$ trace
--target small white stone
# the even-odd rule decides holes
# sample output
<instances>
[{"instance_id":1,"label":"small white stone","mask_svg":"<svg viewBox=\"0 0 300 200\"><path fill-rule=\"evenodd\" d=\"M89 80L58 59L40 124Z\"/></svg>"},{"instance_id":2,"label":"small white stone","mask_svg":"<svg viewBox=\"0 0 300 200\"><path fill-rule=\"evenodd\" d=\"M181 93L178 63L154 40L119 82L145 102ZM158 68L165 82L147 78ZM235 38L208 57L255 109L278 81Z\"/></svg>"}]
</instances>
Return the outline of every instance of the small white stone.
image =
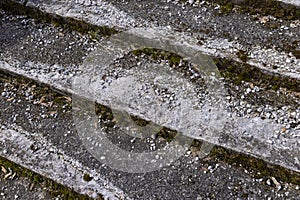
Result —
<instances>
[{"instance_id":1,"label":"small white stone","mask_svg":"<svg viewBox=\"0 0 300 200\"><path fill-rule=\"evenodd\" d=\"M131 141L131 143L134 143L136 139L137 138L133 138Z\"/></svg>"},{"instance_id":2,"label":"small white stone","mask_svg":"<svg viewBox=\"0 0 300 200\"><path fill-rule=\"evenodd\" d=\"M297 116L296 115L296 112L292 112L290 115L293 117Z\"/></svg>"}]
</instances>

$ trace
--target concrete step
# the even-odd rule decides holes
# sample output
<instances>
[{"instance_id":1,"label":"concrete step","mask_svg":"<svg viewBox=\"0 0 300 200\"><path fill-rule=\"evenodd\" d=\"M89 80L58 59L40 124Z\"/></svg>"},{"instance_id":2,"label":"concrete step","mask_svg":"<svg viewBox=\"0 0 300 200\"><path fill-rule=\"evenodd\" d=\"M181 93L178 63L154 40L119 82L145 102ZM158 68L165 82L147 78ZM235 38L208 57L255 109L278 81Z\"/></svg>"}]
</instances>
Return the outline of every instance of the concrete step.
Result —
<instances>
[{"instance_id":1,"label":"concrete step","mask_svg":"<svg viewBox=\"0 0 300 200\"><path fill-rule=\"evenodd\" d=\"M103 138L97 136L92 142L86 139L93 138L94 127L84 126L98 121L94 114L94 103L81 100L84 98L109 107L119 128L124 126L134 131L124 131L132 137L129 141L156 137L154 132L165 127L179 132L187 145L194 139L209 142L196 152L200 158L207 156L215 145L253 156L299 173L299 140L299 59L297 53L299 46L299 25L297 20L289 20L275 19L269 16L256 16L261 21L254 21L251 16L235 13L220 16L212 14L220 10L207 2L203 4L192 4L173 2L113 2L93 1L89 2L65 1L27 1L22 14L46 16L57 22L57 19L70 19L60 22L72 27L69 20L88 27L89 33L83 35L65 28L61 28L23 16L1 13L3 32L0 37L2 43L0 64L2 72L16 74L47 85L69 95L73 95L73 116L78 125L75 128L86 149L99 160L116 169L128 172L146 172L160 167L161 162L150 164L159 154L147 153L145 159L132 159L125 165L112 159L114 153L121 153L120 149L114 150L96 152ZM114 186L106 188L98 181L103 175L92 174L98 185L92 186L90 195L112 191L108 196L139 196L133 195L132 189L112 180ZM141 130L145 135L138 134L132 120L128 122L128 113L151 123ZM25 166L65 184L68 182L51 175L51 171L42 171L44 166L34 169L32 165L37 161L30 160ZM99 30L114 30L122 32L108 38L99 35ZM68 185L80 192L89 194L86 188L82 190L78 180ZM18 163L24 163L28 156L22 159L3 153L3 157L8 157ZM82 109L90 118L90 122L78 115L75 109ZM178 55L150 50L140 50L146 47L165 50ZM3 96L8 102L13 101L13 96L4 91ZM274 30L268 27L270 21L282 25ZM241 76L246 71L252 68L252 77ZM3 1L1 5L7 9L12 1ZM79 165L80 171L90 171L96 167L85 168ZM178 156L185 149L175 145ZM137 160L149 162L143 169ZM87 161L76 158L81 164L87 166ZM4 132L13 132L12 128L3 127ZM22 125L15 128L24 135ZM2 124L19 123L4 120ZM187 194L177 194L173 193L168 198ZM124 135L114 129L113 134ZM120 154L136 158L133 154ZM166 18L166 13L176 17ZM96 30L94 26L107 28ZM113 31L103 32L109 36ZM75 155L71 154L69 159L74 159ZM34 133L30 129L26 135ZM147 6L144 10L136 8ZM107 133L100 130L99 135ZM125 143L124 149L131 145ZM240 31L241 27L249 32ZM266 81L257 81L257 79L266 79ZM184 187L178 186L180 192ZM152 23L147 20L151 16ZM88 133L82 130L92 130ZM273 82L280 81L279 85ZM129 181L124 175L124 180ZM119 187L127 192L122 192ZM21 12L17 9L13 12Z\"/></svg>"},{"instance_id":2,"label":"concrete step","mask_svg":"<svg viewBox=\"0 0 300 200\"><path fill-rule=\"evenodd\" d=\"M211 59L202 53L206 49L196 44L196 40L192 37L163 28L159 29L141 28L132 29L97 43L89 40L86 36L81 37L75 32L63 34L60 29L49 26L45 28L36 27L32 29L29 20L23 19L27 24L25 28L33 31L24 35L22 25L10 27L11 21L17 24L21 21L14 19L8 19L7 32L2 33L7 47L2 55L1 68L49 85L57 89L68 93L82 96L115 109L122 110L166 127L183 132L186 136L207 141L213 144L219 145L261 158L299 172L299 103L297 79L287 79L286 82L296 82L295 86L289 94L294 100L293 104L286 100L277 104L274 98L271 102L255 102L262 92L265 96L259 98L270 98L269 95L285 96L285 90L276 92L271 89L265 89L261 86L250 82L239 85L230 85L231 89L227 87L217 67ZM152 72L147 75L148 67L142 70L138 69L129 73L137 80L131 80L125 77L116 81L116 85L109 83L101 82L104 75L108 76L110 63L126 54L131 50L126 47L132 45L132 50L144 47L161 48L170 51L174 51L185 59L189 59L193 65L195 75L201 75L208 84L206 85L211 93L207 98L204 91L194 93L202 88L191 83L175 71L167 67L158 72L162 79L168 80L168 75L172 74L175 82L171 83L162 80L160 87L169 88L171 92L175 94L178 106L168 107L167 103L163 107L160 101L160 94L153 94L157 99L149 99L141 98L132 104L135 98L137 87L148 83L153 85L158 68L154 67ZM23 35L19 38L20 43L15 43L15 36L8 40L7 34L14 31L17 26ZM197 102L199 95L210 100L210 105L204 102ZM212 133L209 127L213 124L218 124L217 132ZM192 101L199 104L195 110L189 107ZM235 95L234 87L244 91ZM145 104L159 106L159 111L155 106L150 109ZM179 113L185 121L178 121ZM213 110L208 119L207 110ZM220 119L213 119L215 116L224 116ZM97 49L88 55L88 50ZM85 79L92 77L93 83ZM59 45L60 41L64 41L64 45ZM211 77L210 73L214 73L216 77ZM128 91L114 98L123 91ZM217 83L209 82L216 79ZM203 105L209 106L202 110ZM184 88L184 94L179 88ZM256 98L250 94L257 94ZM9 46L14 42L14 47ZM35 55L38 49L39 54ZM138 84L133 83L138 80ZM124 86L120 88L120 84Z\"/></svg>"},{"instance_id":3,"label":"concrete step","mask_svg":"<svg viewBox=\"0 0 300 200\"><path fill-rule=\"evenodd\" d=\"M80 135L73 119L73 111L69 96L62 95L36 82L17 76L1 73L0 89L13 97L0 97L1 109L0 126L1 130L0 143L0 155L33 171L68 187L82 194L86 194L95 199L153 199L157 198L168 199L175 199L189 198L194 199L223 198L227 199L234 198L283 198L296 199L299 195L299 174L290 171L263 161L215 146L203 159L198 154L204 148L199 141L193 143L190 149L174 162L158 170L144 173L130 173L112 168L109 162L105 162L91 154L89 147L84 145L84 141ZM107 136L115 145L129 152L154 152L153 145L158 149L163 147L172 131L164 129L155 139L151 137L134 139L123 126L110 119L109 109L101 106L97 108L100 121L96 124L105 132ZM15 196L5 193L6 198ZM18 196L23 199L23 195Z\"/></svg>"}]
</instances>

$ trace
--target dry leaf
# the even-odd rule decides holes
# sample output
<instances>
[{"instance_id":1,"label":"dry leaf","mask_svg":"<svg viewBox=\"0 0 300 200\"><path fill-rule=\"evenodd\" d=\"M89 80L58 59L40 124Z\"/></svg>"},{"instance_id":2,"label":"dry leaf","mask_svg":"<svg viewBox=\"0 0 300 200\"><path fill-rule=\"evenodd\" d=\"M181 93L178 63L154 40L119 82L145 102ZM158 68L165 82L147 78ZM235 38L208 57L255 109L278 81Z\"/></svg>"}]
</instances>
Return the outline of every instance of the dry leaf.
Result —
<instances>
[{"instance_id":1,"label":"dry leaf","mask_svg":"<svg viewBox=\"0 0 300 200\"><path fill-rule=\"evenodd\" d=\"M1 166L1 170L5 175L7 172L7 171L5 167L3 166Z\"/></svg>"},{"instance_id":2,"label":"dry leaf","mask_svg":"<svg viewBox=\"0 0 300 200\"><path fill-rule=\"evenodd\" d=\"M14 98L14 97L7 99L8 103L9 102L15 99Z\"/></svg>"},{"instance_id":3,"label":"dry leaf","mask_svg":"<svg viewBox=\"0 0 300 200\"><path fill-rule=\"evenodd\" d=\"M50 115L58 114L57 113L57 111L52 111L48 112Z\"/></svg>"},{"instance_id":4,"label":"dry leaf","mask_svg":"<svg viewBox=\"0 0 300 200\"><path fill-rule=\"evenodd\" d=\"M69 102L73 101L72 100L72 98L67 96L62 96L64 97L57 97L60 99L64 99L68 101Z\"/></svg>"},{"instance_id":5,"label":"dry leaf","mask_svg":"<svg viewBox=\"0 0 300 200\"><path fill-rule=\"evenodd\" d=\"M39 104L41 104L45 102L46 98L46 96L42 96L39 101Z\"/></svg>"},{"instance_id":6,"label":"dry leaf","mask_svg":"<svg viewBox=\"0 0 300 200\"><path fill-rule=\"evenodd\" d=\"M14 173L10 172L4 176L4 179L6 179L10 177L10 176Z\"/></svg>"}]
</instances>

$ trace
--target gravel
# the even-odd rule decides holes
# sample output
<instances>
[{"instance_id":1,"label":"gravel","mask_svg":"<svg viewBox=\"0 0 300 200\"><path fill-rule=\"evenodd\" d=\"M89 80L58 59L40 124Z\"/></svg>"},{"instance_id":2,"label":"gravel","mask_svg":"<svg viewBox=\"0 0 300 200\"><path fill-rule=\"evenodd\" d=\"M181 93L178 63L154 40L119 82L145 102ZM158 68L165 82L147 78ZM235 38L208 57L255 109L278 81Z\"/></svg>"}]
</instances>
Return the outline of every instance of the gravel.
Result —
<instances>
[{"instance_id":1,"label":"gravel","mask_svg":"<svg viewBox=\"0 0 300 200\"><path fill-rule=\"evenodd\" d=\"M73 124L71 108L67 106L68 100L52 91L39 86L33 82L24 82L19 79L10 78L1 80L0 85L1 91L5 88L17 100L22 100L14 102L2 97L0 98L2 110L0 120L1 130L5 130L9 128L17 129L20 135L25 130L32 134L28 139L40 138L31 149L35 152L41 152L45 145L54 155L57 147L59 152L65 151L64 159L69 156L73 159L72 164L80 169L82 165L93 170L87 173L95 174L99 174L121 189L132 198L137 199L154 199L158 198L165 199L214 199L249 198L257 199L260 198L274 198L297 199L300 191L297 186L282 182L275 178L269 177L255 178L255 173L252 171L248 171L239 166L234 166L221 162L214 158L199 159L199 157L190 150L182 157L169 166L158 171L140 174L132 174L114 170L97 160L93 158L82 144L76 133L76 130ZM126 138L123 130L117 126L113 127L108 125L112 122L106 121L99 121L99 126L104 128L112 141L116 144L120 144L126 149L130 149L133 144L130 141L132 137ZM135 148L143 150L143 146L148 145L148 149L154 141L157 145L157 139L150 138L142 142L134 141ZM0 148L1 155L12 155L16 156L18 149L16 145L12 150L8 145L11 143L6 142L6 149ZM36 95L33 101L25 100L26 94L30 90ZM61 103L54 103L50 106L53 97L64 99ZM41 138L46 139L50 144L45 144ZM15 122L12 121L16 115L18 116ZM43 101L41 101L41 96L46 96ZM31 158L39 159L39 157L31 156ZM57 112L55 116L49 113ZM278 182L281 187L279 190ZM44 113L45 117L41 117ZM61 173L58 169L57 173ZM16 128L19 126L23 128Z\"/></svg>"},{"instance_id":2,"label":"gravel","mask_svg":"<svg viewBox=\"0 0 300 200\"><path fill-rule=\"evenodd\" d=\"M33 184L28 178L24 178L20 177L22 178L16 178L10 179L12 178L6 179L2 179L1 177L0 188L0 199L9 199L13 200L14 199L19 200L17 199L28 200L38 200L42 199L49 200L54 200L58 198L53 197L44 190L44 188L35 186L30 191L29 187Z\"/></svg>"},{"instance_id":3,"label":"gravel","mask_svg":"<svg viewBox=\"0 0 300 200\"><path fill-rule=\"evenodd\" d=\"M68 77L74 76L77 72L78 66L89 52L93 50L93 42L88 36L77 33L73 31L60 28L50 24L39 23L38 20L32 19L26 16L15 16L5 13L1 20L1 29L3 30L0 37L1 46L0 53L1 58L11 58L16 59L21 62L20 69L29 70L34 66L30 63L39 63L36 69L39 73L50 74L56 71L59 76Z\"/></svg>"},{"instance_id":4,"label":"gravel","mask_svg":"<svg viewBox=\"0 0 300 200\"><path fill-rule=\"evenodd\" d=\"M299 147L297 136L298 138L297 122L298 118L287 120L289 112L277 113L273 113L279 116L277 123L270 114L263 112L257 116L241 114L246 108L250 115L252 110L256 108L249 106L245 108L244 102L239 103L233 107L229 104L229 109L223 111L222 116L226 116L223 121L213 118L220 115L220 110L213 108L210 116L200 109L204 104L200 101L204 99L208 102L213 99L206 96L201 87L197 89L198 86L192 84L188 81L192 76L196 77L199 75L191 71L187 72L185 76L180 75L175 77L176 81L170 83L166 82L167 78L157 79L160 85L155 91L154 84L146 84L147 82L152 83L155 73L151 75L149 70L145 68L143 73L139 72L138 68L133 68L134 75L146 85L136 91L132 88L133 93L140 91L140 96L146 98L145 93L149 90L154 89L154 93L157 97L146 101L156 101L157 105L162 105L162 112L170 114L159 117L152 113L157 113L157 108L145 109L144 105L140 98L135 100L136 96L128 92L121 91L127 97L121 101L128 102L130 99L132 103L136 101L135 110L129 107L125 109L130 113L163 125L176 130L179 126L178 121L174 114L174 108L178 110L184 108L184 112L178 112L190 117L182 117L186 122L181 121L183 132L194 138L207 140L213 143L236 149L245 153L249 153L249 150L245 150L242 146L252 144L251 154L290 168L297 171L298 169L298 151ZM79 65L73 67L66 64L65 66L57 64L58 60L52 59L55 54L45 55L39 62L28 60L24 63L16 58L12 60L12 56L6 56L2 58L4 61L1 67L19 74L26 75L33 79L49 84L54 87L68 92L73 94L72 85L72 78L80 75L81 66L80 63L85 58L90 49L94 49L93 41L87 40L87 44L88 48L76 47L76 51L75 49L68 51L64 58L67 63L72 60ZM195 39L183 33L174 32L167 28L163 29L134 29L128 32L135 35L149 38L155 40L155 35L165 35L166 40L187 42L195 48L200 50L204 47L195 45ZM106 89L97 87L98 101L100 103L113 105L124 109L119 102L114 101L108 96L112 94L119 95L117 99L121 97L115 87L119 79L112 77L108 84L115 84ZM198 125L218 127L220 134L212 136L206 132L201 133L199 130L210 130L203 127L199 128ZM193 102L197 115L190 110L188 105L184 106L177 106L183 102L187 103L186 97ZM172 70L164 67L159 69L164 70L161 77L167 77ZM171 83L185 88L183 91L176 88L169 88ZM255 140L261 141L264 145L268 145L268 151L262 151L261 144ZM287 137L278 137L279 133L283 130L287 130ZM73 50L84 56L73 59ZM8 49L5 53L7 55L14 55L17 50L12 51ZM241 99L250 95L234 92L234 94L239 94ZM28 46L28 51L32 53L36 46ZM290 113L296 112L297 117L297 103ZM255 97L247 100L252 104L256 101ZM184 86L176 83L180 80L186 85ZM287 153L283 153L281 149L289 149ZM265 99L269 99L271 92L267 94ZM78 40L89 38L79 36ZM263 101L262 107L269 103ZM10 29L9 23L7 23L7 30ZM70 37L66 33L67 42ZM14 40L7 40L6 44L13 41ZM24 54L23 50L16 54ZM71 73L64 74L65 71L70 71ZM87 92L94 87L88 87ZM241 113L230 112L236 110ZM43 24L38 24L35 26L43 26ZM272 119L264 119L269 116ZM53 66L47 63L52 62ZM11 101L18 101L12 98ZM212 113L219 113L217 116ZM224 122L225 118L229 123ZM42 39L45 34L41 34ZM273 95L272 100L277 95ZM178 91L181 95L177 96ZM12 29L17 26L11 26ZM115 91L110 94L109 91ZM271 100L270 107L273 104ZM190 128L184 128L190 125ZM271 145L275 142L277 145ZM225 95L222 99L226 99ZM246 141L243 137L247 137ZM6 34L2 36L5 38ZM233 136L228 138L229 135Z\"/></svg>"},{"instance_id":5,"label":"gravel","mask_svg":"<svg viewBox=\"0 0 300 200\"><path fill-rule=\"evenodd\" d=\"M253 16L245 14L232 13L228 15L218 15L220 8L206 1L197 1L192 5L178 1L159 1L159 3L148 0L144 1L108 1L114 6L125 11L134 17L138 21L141 26L170 27L176 31L185 33L198 40L203 47L203 51L209 55L222 56L229 58L234 58L234 55L240 50L245 50L250 59L249 63L261 68L278 73L290 76L299 74L300 67L299 60L292 54L293 46L300 51L300 44L300 28L298 20L289 21L285 21L281 19L272 18L272 21L279 24L279 28L275 29L268 28L268 23L263 23L254 19L265 16ZM272 68L276 66L276 71ZM287 60L291 63L286 62Z\"/></svg>"},{"instance_id":6,"label":"gravel","mask_svg":"<svg viewBox=\"0 0 300 200\"><path fill-rule=\"evenodd\" d=\"M64 150L68 155L84 165L94 169L134 198L143 199L163 198L168 199L210 199L215 197L220 199L241 198L297 198L299 191L293 186L279 182L273 177L253 178L252 172L214 160L205 163L191 152L171 165L159 171L142 174L130 174L113 170L92 157L82 145L77 135L71 115L70 100L66 97L61 97L62 104L58 105L54 102L56 95L41 95L35 92L46 89L37 85L25 83L22 87L15 82L1 79L1 102L2 110L0 122L2 126L16 124L30 133L39 134L44 137L52 144ZM289 48L289 44L293 44L295 48L299 48L300 23L296 21L286 21L268 16L257 16L255 21L252 16L233 13L227 16L220 16L212 13L219 12L220 7L205 2L193 1L184 4L177 1L147 1L63 1L65 6L58 5L58 1L54 1L49 5L45 2L28 1L28 5L44 7L47 12L57 12L61 15L84 19L92 24L99 20L99 25L107 25L121 29L129 29L136 26L145 27L156 26L155 34L170 35L174 38L199 47L210 55L229 57L241 62L237 53L241 50L247 51L248 62L262 69L292 77L299 78L300 68L299 58L295 57ZM249 82L243 82L237 85L225 80L226 95L223 100L228 122L225 127L227 132L213 139L215 143L221 143L230 148L238 148L242 151L299 171L300 103L299 93L281 88L277 91ZM57 88L71 92L71 80L81 74L81 64L99 43L87 36L48 24L39 22L26 16L16 16L0 11L1 20L0 49L1 64L5 70L14 68L14 72L28 76L32 79L48 83ZM138 101L144 98L146 93L154 94L147 99L156 99L170 114L165 116L165 120L175 127L176 121L171 112L179 108L183 99L192 99L196 109L201 110L207 101L213 100L202 83L202 76L191 63L168 67L168 60L153 60L145 55L137 56L129 54L117 61L105 72L107 76L102 82L101 88L125 93L113 87L116 82L132 75L143 81L137 91L141 98L130 99ZM114 121L99 119L99 126L103 128L115 144L129 151L135 152L144 151L154 151L164 145L166 141L157 141L160 137L152 135L142 140L127 133L126 127L110 126ZM147 65L154 63L159 66L156 70L160 72L161 78L174 73L189 85L185 91L174 87L170 88L164 79L159 80ZM150 37L153 29L134 29L145 37ZM95 19L96 15L103 15L103 10L95 10L97 6L108 10L104 19ZM189 116L185 118L188 126L201 115ZM279 23L279 27L273 30L268 27L269 22ZM194 137L204 139L195 131L189 131ZM152 110L141 107L140 111L144 114ZM162 81L162 84L155 85L153 80ZM5 156L10 149L6 149L2 151ZM147 120L152 116L143 115ZM220 122L212 119L211 123ZM107 97L103 94L100 99Z\"/></svg>"}]
</instances>

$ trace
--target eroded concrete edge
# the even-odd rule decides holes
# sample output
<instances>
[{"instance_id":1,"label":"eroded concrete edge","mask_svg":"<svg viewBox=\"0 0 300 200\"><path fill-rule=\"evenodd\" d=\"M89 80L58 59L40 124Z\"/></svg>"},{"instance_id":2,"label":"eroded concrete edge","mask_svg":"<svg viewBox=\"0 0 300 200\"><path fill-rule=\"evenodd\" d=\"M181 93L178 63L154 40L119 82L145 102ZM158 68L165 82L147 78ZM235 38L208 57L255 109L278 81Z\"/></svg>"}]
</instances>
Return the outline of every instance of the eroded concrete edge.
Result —
<instances>
[{"instance_id":1,"label":"eroded concrete edge","mask_svg":"<svg viewBox=\"0 0 300 200\"><path fill-rule=\"evenodd\" d=\"M278 0L278 1L289 4L297 6L300 6L300 1L298 0Z\"/></svg>"},{"instance_id":2,"label":"eroded concrete edge","mask_svg":"<svg viewBox=\"0 0 300 200\"><path fill-rule=\"evenodd\" d=\"M200 136L196 135L188 135L191 137L209 142L216 145L219 145L232 150L250 155L267 161L271 163L279 165L297 172L299 172L299 160L297 160L297 153L299 153L296 148L288 148L295 145L292 145L296 142L292 140L291 141L287 140L285 141L288 146L272 145L268 143L269 139L268 136L261 137L260 133L255 133L255 135L249 135L249 141L242 135L238 134L240 130L233 133L227 131L227 139L222 141L215 138L211 138L205 135ZM49 85L53 88L66 93L72 94L76 94L76 91L74 91L69 83L73 80L60 79L56 79L60 76L53 76L53 74L44 74L33 71L25 71L17 67L19 63L14 62L15 65L11 65L5 62L1 61L0 64L0 69L25 77L29 78L35 81ZM92 99L91 96L84 96L86 98L101 104L106 105L103 99L94 97L96 99ZM138 116L142 118L147 118L139 113L130 113ZM237 124L244 123L247 121L240 120L236 120ZM32 68L34 69L36 64L31 63ZM178 127L168 127L175 130ZM256 136L253 140L252 136ZM43 64L38 64L39 66ZM55 79L52 77L56 77Z\"/></svg>"},{"instance_id":3,"label":"eroded concrete edge","mask_svg":"<svg viewBox=\"0 0 300 200\"><path fill-rule=\"evenodd\" d=\"M176 35L177 38L184 38L186 43L193 45L198 43L197 37L200 36L205 38L201 45L198 45L201 52L208 55L230 59L240 62L244 62L238 57L237 53L241 50L247 49L247 63L265 71L283 76L300 79L300 59L297 59L292 53L280 52L274 49L268 48L264 48L258 45L247 47L244 46L237 41L229 41L223 38L211 38L204 34L196 33L192 36L188 33L172 32ZM74 18L78 20L81 20L89 24L102 27L104 26L124 30L129 30L135 27L153 27L158 31L159 29L163 36L165 31L170 31L171 27L157 27L157 25L151 24L148 22L137 21L127 14L119 10L112 5L101 0L87 1L83 0L69 1L65 0L61 1L30 0L23 3L29 7L34 8L51 15L56 15L67 18ZM21 2L17 0L7 0L13 2ZM293 2L292 4L298 5ZM137 34L140 34L136 31Z\"/></svg>"},{"instance_id":4,"label":"eroded concrete edge","mask_svg":"<svg viewBox=\"0 0 300 200\"><path fill-rule=\"evenodd\" d=\"M98 173L96 169L91 169L81 164L76 160L68 156L60 149L58 149L50 143L38 133L30 133L17 126L12 125L9 127L2 125L0 127L0 143L2 143L0 150L0 156L1 156L12 161L41 175L51 179L61 184L73 189L78 193L85 194L95 199L100 194L106 199L129 199L129 197L120 189L116 187L106 180ZM86 173L93 177L92 181L86 182L83 178ZM33 151L29 148L33 145L40 147L37 151ZM10 148L4 148L8 146Z\"/></svg>"},{"instance_id":5,"label":"eroded concrete edge","mask_svg":"<svg viewBox=\"0 0 300 200\"><path fill-rule=\"evenodd\" d=\"M300 67L299 60L284 53L276 51L272 49L262 49L258 46L254 47L250 51L250 59L248 63L259 68L275 73L294 78L300 79L299 69ZM237 61L240 61L235 54L239 49L244 49L241 45L236 42L229 42L223 39L211 39L206 41L203 45L196 47L202 52L209 55L230 58L232 58ZM14 73L33 79L33 80L47 84L59 90L64 91L68 93L74 93L74 92L65 80L61 80L53 79L46 74L37 74L19 69L17 61L13 64L1 60L1 68ZM50 2L55 5L52 10L47 8L48 4L36 4L37 1L28 1L28 5L32 6L36 6L37 8L50 13L52 12L56 14L61 15L64 17L73 17L73 15L65 15L65 13L73 13L69 11L67 12L57 12L58 7L56 6L62 7L64 2L67 3L66 1L59 1ZM275 61L278 56L282 56L282 64L287 65L286 60L289 59L293 59L289 65L294 65L288 67L289 70L279 68L275 70L270 67L274 64L273 60ZM265 157L264 159L275 164L278 164L293 170L295 171L299 171L299 169L291 166L290 164L279 158L275 161ZM87 22L89 23L101 26L103 25L116 26L120 26L117 24L109 24L105 22L98 23L94 17L88 17L86 18L91 19ZM185 37L185 42L189 45L197 44L195 38L189 38ZM249 150L243 149L243 153L251 154L256 157L261 157L259 152L249 152ZM268 64L269 65L265 66L262 59L259 59L268 56ZM237 150L237 148L232 146L223 144L225 147ZM86 1L75 1L83 6L87 6L83 3ZM134 25L129 23L126 27L122 26L124 28L130 28ZM184 33L177 33L181 36L176 35L180 38L184 37ZM166 29L163 28L159 28L163 34ZM87 16L95 15L87 12ZM290 69L294 69L297 71L290 71ZM101 0L97 2L103 3ZM112 16L115 15L113 11ZM36 65L33 62L32 65Z\"/></svg>"},{"instance_id":6,"label":"eroded concrete edge","mask_svg":"<svg viewBox=\"0 0 300 200\"><path fill-rule=\"evenodd\" d=\"M82 20L97 26L105 26L123 28L129 28L135 26L136 24L135 20L123 11L120 10L108 3L104 1L100 0L90 0L92 1L78 0L71 1L63 0L53 0L49 1L39 0L38 1L34 0L28 0L25 5L29 7L37 8L42 11L51 14L59 15L63 17L67 17L74 18L78 20Z\"/></svg>"}]
</instances>

